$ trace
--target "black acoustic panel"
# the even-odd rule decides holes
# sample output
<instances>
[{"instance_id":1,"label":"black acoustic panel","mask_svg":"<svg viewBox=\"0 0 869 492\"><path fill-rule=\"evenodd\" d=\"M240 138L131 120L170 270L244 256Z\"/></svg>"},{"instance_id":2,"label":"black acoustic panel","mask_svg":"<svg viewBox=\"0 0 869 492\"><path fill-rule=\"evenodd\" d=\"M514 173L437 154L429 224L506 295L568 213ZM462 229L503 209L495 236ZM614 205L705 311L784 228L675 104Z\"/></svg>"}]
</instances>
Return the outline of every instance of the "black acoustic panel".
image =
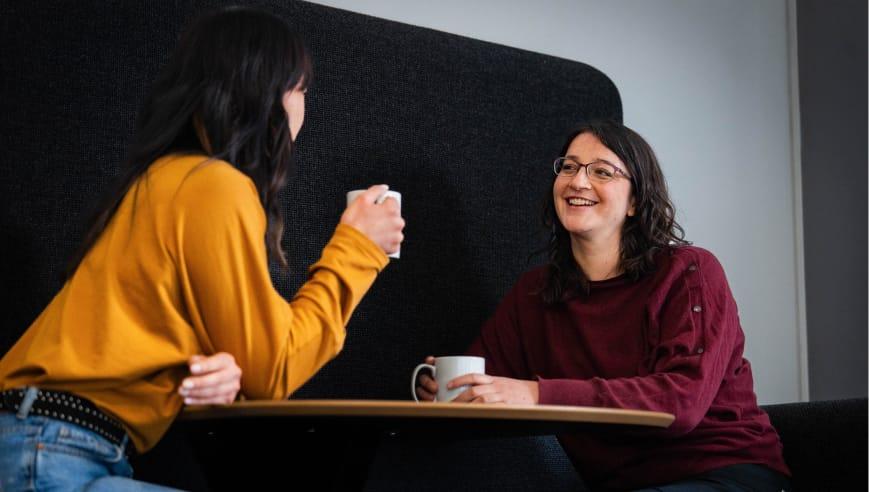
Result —
<instances>
[{"instance_id":1,"label":"black acoustic panel","mask_svg":"<svg viewBox=\"0 0 869 492\"><path fill-rule=\"evenodd\" d=\"M401 258L387 267L351 320L345 351L296 394L302 397L409 398L409 371L425 354L461 353L517 275L529 267L529 255L544 243L539 208L551 178L550 164L567 130L583 117L621 116L620 98L610 79L587 65L303 2L255 2L288 19L304 35L315 60L315 80L308 93L307 119L299 138L298 164L285 194L286 244L291 260L291 272L274 271L275 286L290 299L334 229L343 208L345 191L383 182L402 193L407 228ZM98 195L116 173L132 130L137 108L188 20L197 13L229 3L216 1L80 2L0 2L0 85L0 225L2 294L12 302L3 317L0 348L4 353L60 288L59 273L83 233L84 221Z\"/></svg>"}]
</instances>

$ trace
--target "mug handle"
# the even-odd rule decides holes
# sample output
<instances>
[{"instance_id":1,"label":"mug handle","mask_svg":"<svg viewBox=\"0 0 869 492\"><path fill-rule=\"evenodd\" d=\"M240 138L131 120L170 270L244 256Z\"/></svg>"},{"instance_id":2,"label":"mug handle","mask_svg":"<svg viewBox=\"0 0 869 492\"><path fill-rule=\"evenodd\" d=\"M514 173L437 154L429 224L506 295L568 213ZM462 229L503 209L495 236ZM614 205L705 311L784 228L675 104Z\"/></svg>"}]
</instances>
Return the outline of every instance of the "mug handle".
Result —
<instances>
[{"instance_id":1,"label":"mug handle","mask_svg":"<svg viewBox=\"0 0 869 492\"><path fill-rule=\"evenodd\" d=\"M432 376L436 377L437 368L433 365L423 363L418 365L414 370L412 375L411 388L413 399L418 403L420 402L418 398L415 390L416 386L416 381L420 370L424 369L428 369L432 372ZM436 396L435 399L436 402Z\"/></svg>"}]
</instances>

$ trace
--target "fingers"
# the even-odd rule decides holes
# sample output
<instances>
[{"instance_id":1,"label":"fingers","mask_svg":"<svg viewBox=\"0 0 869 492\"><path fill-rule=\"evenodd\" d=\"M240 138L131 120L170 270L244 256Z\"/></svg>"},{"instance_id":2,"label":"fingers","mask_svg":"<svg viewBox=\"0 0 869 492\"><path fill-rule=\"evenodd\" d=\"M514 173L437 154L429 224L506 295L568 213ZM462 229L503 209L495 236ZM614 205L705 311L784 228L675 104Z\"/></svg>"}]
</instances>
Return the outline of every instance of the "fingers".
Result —
<instances>
[{"instance_id":1,"label":"fingers","mask_svg":"<svg viewBox=\"0 0 869 492\"><path fill-rule=\"evenodd\" d=\"M483 374L473 373L460 376L450 381L447 385L447 389L453 389L462 386L491 385L494 381L493 377Z\"/></svg>"},{"instance_id":2,"label":"fingers","mask_svg":"<svg viewBox=\"0 0 869 492\"><path fill-rule=\"evenodd\" d=\"M470 404L485 404L506 405L507 403L500 394L494 394L490 395L486 395L482 397L473 400L468 403Z\"/></svg>"},{"instance_id":3,"label":"fingers","mask_svg":"<svg viewBox=\"0 0 869 492\"><path fill-rule=\"evenodd\" d=\"M393 196L388 195L384 195L382 199L378 202L388 208L390 211L399 212L400 210L400 205L397 199Z\"/></svg>"},{"instance_id":4,"label":"fingers","mask_svg":"<svg viewBox=\"0 0 869 492\"><path fill-rule=\"evenodd\" d=\"M183 380L178 390L180 395L184 397L186 404L207 404L230 403L234 400L240 389L241 369L236 365L233 355L222 352L209 357L198 355L191 356L188 362L192 375Z\"/></svg>"},{"instance_id":5,"label":"fingers","mask_svg":"<svg viewBox=\"0 0 869 492\"><path fill-rule=\"evenodd\" d=\"M416 393L418 399L425 401L434 401L438 390L438 383L428 374L422 371L417 378ZM427 356L425 359L425 364L434 365L435 361L434 356Z\"/></svg>"},{"instance_id":6,"label":"fingers","mask_svg":"<svg viewBox=\"0 0 869 492\"><path fill-rule=\"evenodd\" d=\"M489 384L485 385L480 385L471 387L458 395L453 401L455 402L470 403L483 403L487 400L495 401L496 400L495 396L498 391L494 385Z\"/></svg>"},{"instance_id":7,"label":"fingers","mask_svg":"<svg viewBox=\"0 0 869 492\"><path fill-rule=\"evenodd\" d=\"M416 393L419 400L426 401L434 401L436 395L436 391L432 392L428 391L428 390L421 386L416 386Z\"/></svg>"},{"instance_id":8,"label":"fingers","mask_svg":"<svg viewBox=\"0 0 869 492\"><path fill-rule=\"evenodd\" d=\"M379 185L375 185L370 187L356 199L358 200L363 200L364 203L369 203L371 204L376 203L379 198L389 189L388 185L383 184Z\"/></svg>"},{"instance_id":9,"label":"fingers","mask_svg":"<svg viewBox=\"0 0 869 492\"><path fill-rule=\"evenodd\" d=\"M190 376L182 381L181 389L183 396L199 394L204 391L207 392L210 388L221 387L229 383L240 384L240 370L237 371L233 368L225 370L211 373L201 376Z\"/></svg>"},{"instance_id":10,"label":"fingers","mask_svg":"<svg viewBox=\"0 0 869 492\"><path fill-rule=\"evenodd\" d=\"M438 385L435 379L430 376L427 372L421 372L417 379L418 385L423 387L428 393L436 394L438 390ZM435 364L435 356L427 356L425 359L425 363L431 365Z\"/></svg>"},{"instance_id":11,"label":"fingers","mask_svg":"<svg viewBox=\"0 0 869 492\"><path fill-rule=\"evenodd\" d=\"M417 387L422 388L429 393L436 394L438 390L438 385L436 381L427 374L421 374L418 379L418 383Z\"/></svg>"},{"instance_id":12,"label":"fingers","mask_svg":"<svg viewBox=\"0 0 869 492\"><path fill-rule=\"evenodd\" d=\"M463 392L455 401L484 404L502 404L535 405L539 400L539 394L536 382L499 377L493 377L482 375L472 375L466 379L472 381L472 386ZM450 383L462 382L459 377Z\"/></svg>"},{"instance_id":13,"label":"fingers","mask_svg":"<svg viewBox=\"0 0 869 492\"><path fill-rule=\"evenodd\" d=\"M400 231L404 226L404 220L399 217L398 221L401 223L397 225L399 228L399 232L395 233L391 237L384 240L385 245L384 250L387 254L392 254L398 252L400 248L400 246L404 239L404 234Z\"/></svg>"},{"instance_id":14,"label":"fingers","mask_svg":"<svg viewBox=\"0 0 869 492\"><path fill-rule=\"evenodd\" d=\"M195 355L191 356L189 363L191 373L195 375L208 373L228 369L233 367L237 368L234 357L230 354L225 352L221 352L211 356Z\"/></svg>"},{"instance_id":15,"label":"fingers","mask_svg":"<svg viewBox=\"0 0 869 492\"><path fill-rule=\"evenodd\" d=\"M487 384L472 387L463 392L452 401L454 402L476 404L482 404L507 403L506 396L496 384Z\"/></svg>"},{"instance_id":16,"label":"fingers","mask_svg":"<svg viewBox=\"0 0 869 492\"><path fill-rule=\"evenodd\" d=\"M239 389L239 384L235 381L230 381L218 385L196 388L187 392L184 398L184 402L189 405L198 404L228 404L234 401Z\"/></svg>"}]
</instances>

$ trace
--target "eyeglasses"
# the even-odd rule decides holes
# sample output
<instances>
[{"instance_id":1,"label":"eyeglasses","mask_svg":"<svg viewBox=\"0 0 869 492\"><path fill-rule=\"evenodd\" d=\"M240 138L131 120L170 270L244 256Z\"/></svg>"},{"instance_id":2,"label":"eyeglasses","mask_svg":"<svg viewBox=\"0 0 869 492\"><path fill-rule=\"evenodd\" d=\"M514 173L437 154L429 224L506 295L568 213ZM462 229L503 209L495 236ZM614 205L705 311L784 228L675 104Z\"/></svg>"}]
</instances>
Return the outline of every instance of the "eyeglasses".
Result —
<instances>
[{"instance_id":1,"label":"eyeglasses","mask_svg":"<svg viewBox=\"0 0 869 492\"><path fill-rule=\"evenodd\" d=\"M589 180L600 183L605 183L611 181L619 175L630 180L630 176L616 166L605 161L600 160L585 164L580 163L572 157L566 156L557 158L554 162L554 171L556 175L570 177L574 176L584 167Z\"/></svg>"}]
</instances>

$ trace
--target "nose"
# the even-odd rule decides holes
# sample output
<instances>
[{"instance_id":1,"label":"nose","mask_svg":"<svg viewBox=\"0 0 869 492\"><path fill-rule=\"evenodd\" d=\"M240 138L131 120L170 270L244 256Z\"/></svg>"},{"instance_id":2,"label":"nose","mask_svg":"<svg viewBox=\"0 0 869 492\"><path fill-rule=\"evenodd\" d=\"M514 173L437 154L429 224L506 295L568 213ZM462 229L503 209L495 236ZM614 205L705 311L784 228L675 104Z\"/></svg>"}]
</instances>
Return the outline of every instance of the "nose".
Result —
<instances>
[{"instance_id":1,"label":"nose","mask_svg":"<svg viewBox=\"0 0 869 492\"><path fill-rule=\"evenodd\" d=\"M571 179L568 185L573 189L577 190L586 189L590 189L590 182L588 176L587 170L587 166L582 166L578 171Z\"/></svg>"}]
</instances>

